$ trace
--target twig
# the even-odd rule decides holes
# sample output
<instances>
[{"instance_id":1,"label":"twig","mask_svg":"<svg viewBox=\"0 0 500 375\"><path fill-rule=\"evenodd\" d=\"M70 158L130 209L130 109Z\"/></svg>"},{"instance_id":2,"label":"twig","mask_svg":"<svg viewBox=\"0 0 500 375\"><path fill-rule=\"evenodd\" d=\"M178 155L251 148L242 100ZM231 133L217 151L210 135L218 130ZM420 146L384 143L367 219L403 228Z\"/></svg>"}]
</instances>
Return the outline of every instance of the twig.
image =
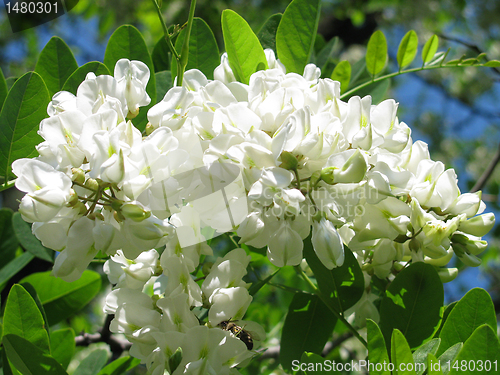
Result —
<instances>
[{"instance_id":1,"label":"twig","mask_svg":"<svg viewBox=\"0 0 500 375\"><path fill-rule=\"evenodd\" d=\"M112 335L109 327L114 315L107 315L106 319L101 330L97 333L90 334L88 333L83 333L75 338L75 342L76 346L88 346L91 344L101 342L108 344L112 353L113 360L118 358L123 352L129 350L131 346L131 343L127 341Z\"/></svg>"},{"instance_id":2,"label":"twig","mask_svg":"<svg viewBox=\"0 0 500 375\"><path fill-rule=\"evenodd\" d=\"M488 180L494 172L495 168L500 161L500 144L498 148L498 149L490 163L486 169L473 187L470 192L472 193L480 190L483 189L486 184Z\"/></svg>"}]
</instances>

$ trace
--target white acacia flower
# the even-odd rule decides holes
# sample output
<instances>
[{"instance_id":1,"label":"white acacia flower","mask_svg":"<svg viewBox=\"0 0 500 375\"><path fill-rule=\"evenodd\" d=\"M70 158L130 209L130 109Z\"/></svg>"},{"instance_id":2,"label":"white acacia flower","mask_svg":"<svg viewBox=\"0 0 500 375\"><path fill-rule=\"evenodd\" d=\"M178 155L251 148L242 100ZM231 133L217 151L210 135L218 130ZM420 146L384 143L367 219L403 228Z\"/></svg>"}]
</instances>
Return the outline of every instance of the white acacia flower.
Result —
<instances>
[{"instance_id":1,"label":"white acacia flower","mask_svg":"<svg viewBox=\"0 0 500 375\"><path fill-rule=\"evenodd\" d=\"M322 217L320 221L313 221L312 232L312 236L311 240L315 253L326 268L331 269L342 266L344 262L344 246L338 232L330 221Z\"/></svg>"}]
</instances>

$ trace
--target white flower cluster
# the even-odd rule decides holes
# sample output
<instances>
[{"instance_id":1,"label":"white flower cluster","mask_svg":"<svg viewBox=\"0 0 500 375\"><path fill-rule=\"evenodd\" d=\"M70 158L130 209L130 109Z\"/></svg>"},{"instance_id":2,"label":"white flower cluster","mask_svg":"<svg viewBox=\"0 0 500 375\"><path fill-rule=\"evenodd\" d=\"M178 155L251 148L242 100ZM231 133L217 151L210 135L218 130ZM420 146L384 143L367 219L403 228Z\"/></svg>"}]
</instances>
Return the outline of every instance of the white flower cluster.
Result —
<instances>
[{"instance_id":1,"label":"white flower cluster","mask_svg":"<svg viewBox=\"0 0 500 375\"><path fill-rule=\"evenodd\" d=\"M146 65L137 61L119 60L113 77L89 74L75 95L67 92L56 93L48 108L49 117L41 122L39 134L46 140L37 147L40 156L34 159L22 159L12 163L18 189L26 192L19 211L45 246L61 252L56 259L53 274L69 281L76 280L99 251L112 256L104 268L116 289L107 297L106 312L115 314L111 330L126 334L133 344L132 353L147 363L152 374L163 374L164 368L175 373L235 373L234 366L251 357L250 345L242 339L248 329L263 337L260 327L251 322L233 324L245 314L251 299L243 279L249 259L241 248L232 251L213 265L201 284L191 275L200 268L200 256L212 254L205 240L225 232L237 232L241 243L260 248L266 246L269 260L278 267L299 265L303 259L303 240L310 236L315 253L328 270L343 265L345 244L354 252L365 274L367 292L371 275L386 278L410 260L427 262L437 267L444 282L453 278L456 272L445 267L454 253L466 264L476 266L487 243L481 239L494 225L494 214L481 214L484 208L480 193L460 193L455 172L430 159L426 143L412 141L409 128L396 117L397 103L392 99L373 106L370 97L353 97L347 102L340 100L340 83L320 77L320 69L310 63L302 75L287 72L271 50L265 50L269 69L252 74L248 85L236 81L225 53L210 82L199 70L186 71L182 87L174 87L149 111L145 137L130 122L150 100L145 90L150 74ZM377 314L368 291L357 306L359 316ZM169 361L178 347L183 348L182 363L174 369ZM207 308L208 326L202 326L193 311ZM155 249L164 248L160 258Z\"/></svg>"}]
</instances>

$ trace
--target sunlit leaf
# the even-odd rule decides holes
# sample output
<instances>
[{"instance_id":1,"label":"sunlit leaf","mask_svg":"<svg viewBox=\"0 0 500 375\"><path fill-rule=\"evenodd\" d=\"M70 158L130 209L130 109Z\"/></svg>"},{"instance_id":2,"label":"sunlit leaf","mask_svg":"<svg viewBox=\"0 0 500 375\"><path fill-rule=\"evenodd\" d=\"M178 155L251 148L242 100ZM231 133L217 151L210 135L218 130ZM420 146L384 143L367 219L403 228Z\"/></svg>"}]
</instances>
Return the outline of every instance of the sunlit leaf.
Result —
<instances>
[{"instance_id":1,"label":"sunlit leaf","mask_svg":"<svg viewBox=\"0 0 500 375\"><path fill-rule=\"evenodd\" d=\"M371 36L367 46L366 59L366 67L369 73L373 76L381 72L384 68L386 64L387 60L387 44L385 36L382 31L378 30Z\"/></svg>"},{"instance_id":2,"label":"sunlit leaf","mask_svg":"<svg viewBox=\"0 0 500 375\"><path fill-rule=\"evenodd\" d=\"M152 58L154 66L155 72L158 73L158 72L170 70L171 66L171 53L167 43L164 37L162 36L155 45L152 54Z\"/></svg>"},{"instance_id":3,"label":"sunlit leaf","mask_svg":"<svg viewBox=\"0 0 500 375\"><path fill-rule=\"evenodd\" d=\"M140 363L139 359L128 356L124 356L112 362L103 368L97 375L122 375L127 371L135 367Z\"/></svg>"},{"instance_id":4,"label":"sunlit leaf","mask_svg":"<svg viewBox=\"0 0 500 375\"><path fill-rule=\"evenodd\" d=\"M39 144L43 140L37 133L41 120L47 117L47 106L50 100L46 86L41 77L36 72L29 72L19 78L10 90L0 114L0 176L4 176L8 180L11 175L11 165L13 161L22 158L29 158L38 155L35 146Z\"/></svg>"},{"instance_id":5,"label":"sunlit leaf","mask_svg":"<svg viewBox=\"0 0 500 375\"><path fill-rule=\"evenodd\" d=\"M229 64L235 76L240 82L248 84L250 76L256 71L265 69L268 67L266 58L262 47L257 37L248 24L242 17L232 10L227 9L222 12L222 27L225 46L228 56Z\"/></svg>"},{"instance_id":6,"label":"sunlit leaf","mask_svg":"<svg viewBox=\"0 0 500 375\"><path fill-rule=\"evenodd\" d=\"M78 67L76 60L72 52L65 42L61 38L54 36L49 41L43 49L40 54L35 70L43 79L51 96L62 89L65 82Z\"/></svg>"},{"instance_id":7,"label":"sunlit leaf","mask_svg":"<svg viewBox=\"0 0 500 375\"><path fill-rule=\"evenodd\" d=\"M351 66L349 62L345 60L338 63L332 73L331 78L332 80L339 81L341 85L341 92L345 92L346 91L350 81L351 73Z\"/></svg>"},{"instance_id":8,"label":"sunlit leaf","mask_svg":"<svg viewBox=\"0 0 500 375\"><path fill-rule=\"evenodd\" d=\"M439 40L437 35L433 35L425 44L422 50L422 59L424 64L428 63L432 60L436 53L438 48Z\"/></svg>"},{"instance_id":9,"label":"sunlit leaf","mask_svg":"<svg viewBox=\"0 0 500 375\"><path fill-rule=\"evenodd\" d=\"M394 365L395 370L392 375L416 375L415 371L413 370L414 364L411 350L406 340L404 335L398 329L394 329L391 339L391 360Z\"/></svg>"},{"instance_id":10,"label":"sunlit leaf","mask_svg":"<svg viewBox=\"0 0 500 375\"><path fill-rule=\"evenodd\" d=\"M376 323L372 319L367 319L366 323L367 329L368 357L369 361L375 364L378 363L382 364L385 363L390 363L389 357L387 352L386 345L384 338L380 329ZM381 368L379 372L376 368L371 371L371 375L390 375L390 371L387 370L387 368Z\"/></svg>"},{"instance_id":11,"label":"sunlit leaf","mask_svg":"<svg viewBox=\"0 0 500 375\"><path fill-rule=\"evenodd\" d=\"M31 295L19 284L14 284L11 289L8 296L5 308L3 326L4 335L13 334L24 338L46 353L50 353L49 337L44 327L44 320L42 314Z\"/></svg>"},{"instance_id":12,"label":"sunlit leaf","mask_svg":"<svg viewBox=\"0 0 500 375\"><path fill-rule=\"evenodd\" d=\"M8 90L7 83L4 76L1 67L0 70L0 111L7 96Z\"/></svg>"},{"instance_id":13,"label":"sunlit leaf","mask_svg":"<svg viewBox=\"0 0 500 375\"><path fill-rule=\"evenodd\" d=\"M276 39L276 45L278 57L283 64L285 65L287 72L293 72L302 75L305 67L310 61L314 46L319 21L320 11L320 0L293 0L286 9L277 30Z\"/></svg>"},{"instance_id":14,"label":"sunlit leaf","mask_svg":"<svg viewBox=\"0 0 500 375\"><path fill-rule=\"evenodd\" d=\"M63 368L67 368L73 356L75 349L75 334L72 328L63 328L50 333L51 351L52 356L61 364Z\"/></svg>"},{"instance_id":15,"label":"sunlit leaf","mask_svg":"<svg viewBox=\"0 0 500 375\"><path fill-rule=\"evenodd\" d=\"M500 61L496 60L491 60L482 65L484 66L487 67L500 67Z\"/></svg>"},{"instance_id":16,"label":"sunlit leaf","mask_svg":"<svg viewBox=\"0 0 500 375\"><path fill-rule=\"evenodd\" d=\"M437 355L442 354L446 349L459 342L465 342L474 331L475 329L484 324L488 324L492 328L496 329L497 324L496 319L496 315L493 303L488 293L484 289L474 288L467 293L456 305L450 313L440 333L441 343Z\"/></svg>"},{"instance_id":17,"label":"sunlit leaf","mask_svg":"<svg viewBox=\"0 0 500 375\"><path fill-rule=\"evenodd\" d=\"M438 349L440 343L440 339L436 338L429 341L424 344L417 349L413 354L413 360L415 364L422 364L416 371L417 375L422 375L427 367L427 358L429 353L435 355Z\"/></svg>"},{"instance_id":18,"label":"sunlit leaf","mask_svg":"<svg viewBox=\"0 0 500 375\"><path fill-rule=\"evenodd\" d=\"M463 348L458 355L455 362L458 366L451 365L449 375L455 375L467 373L477 374L498 374L498 363L500 359L500 344L495 327L495 332L489 325L485 324L476 329L470 337L465 342ZM483 369L479 368L481 363L483 365L488 362L492 365L489 368L483 367ZM464 372L464 364L466 364Z\"/></svg>"},{"instance_id":19,"label":"sunlit leaf","mask_svg":"<svg viewBox=\"0 0 500 375\"><path fill-rule=\"evenodd\" d=\"M300 360L301 366L307 369L310 367L315 369L312 371L298 372L298 375L304 374L307 375L311 374L312 375L327 375L332 373L325 369L321 370L318 369L324 368L325 358L315 353L305 352L302 355Z\"/></svg>"},{"instance_id":20,"label":"sunlit leaf","mask_svg":"<svg viewBox=\"0 0 500 375\"><path fill-rule=\"evenodd\" d=\"M411 64L415 57L417 53L418 45L418 36L414 30L409 30L403 38L400 43L397 54L397 61L400 68L401 69Z\"/></svg>"}]
</instances>

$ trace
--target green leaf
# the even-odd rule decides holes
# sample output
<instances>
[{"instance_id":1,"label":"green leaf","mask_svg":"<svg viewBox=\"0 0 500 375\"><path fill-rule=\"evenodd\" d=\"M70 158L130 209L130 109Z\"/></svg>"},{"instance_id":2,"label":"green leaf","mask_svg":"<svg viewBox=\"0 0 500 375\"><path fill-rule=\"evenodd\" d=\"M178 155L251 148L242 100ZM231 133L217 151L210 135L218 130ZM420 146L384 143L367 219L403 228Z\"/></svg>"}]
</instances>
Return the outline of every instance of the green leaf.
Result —
<instances>
[{"instance_id":1,"label":"green leaf","mask_svg":"<svg viewBox=\"0 0 500 375\"><path fill-rule=\"evenodd\" d=\"M397 54L397 60L400 70L405 67L411 64L411 63L415 58L417 53L418 45L418 36L414 30L411 30L405 34L400 43Z\"/></svg>"},{"instance_id":2,"label":"green leaf","mask_svg":"<svg viewBox=\"0 0 500 375\"><path fill-rule=\"evenodd\" d=\"M381 303L380 312L381 319L380 326L386 340L390 337L394 329L399 329L403 334L412 348L418 347L438 329L441 317L444 295L443 286L434 267L422 262L412 264L400 272L389 287Z\"/></svg>"},{"instance_id":3,"label":"green leaf","mask_svg":"<svg viewBox=\"0 0 500 375\"><path fill-rule=\"evenodd\" d=\"M7 79L6 77L6 82L8 90L10 90L14 84L18 79L20 77L8 77Z\"/></svg>"},{"instance_id":4,"label":"green leaf","mask_svg":"<svg viewBox=\"0 0 500 375\"><path fill-rule=\"evenodd\" d=\"M436 332L434 336L435 337L439 337L441 331L450 313L455 306L455 305L459 302L455 301L446 306L445 310L444 311L441 323L439 328Z\"/></svg>"},{"instance_id":5,"label":"green leaf","mask_svg":"<svg viewBox=\"0 0 500 375\"><path fill-rule=\"evenodd\" d=\"M152 58L154 69L156 73L163 71L169 71L171 68L171 64L170 62L172 57L170 50L166 41L164 37L162 36L155 45L152 54ZM158 81L157 84L158 86Z\"/></svg>"},{"instance_id":6,"label":"green leaf","mask_svg":"<svg viewBox=\"0 0 500 375\"><path fill-rule=\"evenodd\" d=\"M48 320L40 300L36 292L36 291L32 285L28 283L22 283L24 284L20 284L28 292L35 302L37 307L41 313L43 318L44 324L44 328L47 332L47 336L48 334L50 337L49 329Z\"/></svg>"},{"instance_id":7,"label":"green leaf","mask_svg":"<svg viewBox=\"0 0 500 375\"><path fill-rule=\"evenodd\" d=\"M50 98L45 84L40 76L34 72L28 72L16 81L16 82L10 90L0 114L0 175L8 179L12 176L11 169L12 162L21 158L30 158L39 154L34 147L43 140L37 133L38 128L41 120L47 117L46 111Z\"/></svg>"},{"instance_id":8,"label":"green leaf","mask_svg":"<svg viewBox=\"0 0 500 375\"><path fill-rule=\"evenodd\" d=\"M4 208L0 210L0 259L2 259L2 264L6 264L15 258L15 254L18 247L19 243L14 233L12 222L13 211L9 209Z\"/></svg>"},{"instance_id":9,"label":"green leaf","mask_svg":"<svg viewBox=\"0 0 500 375\"><path fill-rule=\"evenodd\" d=\"M158 102L162 100L167 92L173 87L172 80L172 76L170 71L161 71L156 73L155 74L156 84L156 89L157 95L156 95Z\"/></svg>"},{"instance_id":10,"label":"green leaf","mask_svg":"<svg viewBox=\"0 0 500 375\"><path fill-rule=\"evenodd\" d=\"M147 123L147 110L156 103L156 87L153 63L144 39L140 32L134 26L128 25L123 25L116 30L111 36L107 45L104 58L104 63L108 68L110 72L114 72L115 66L117 61L123 58L131 60L137 60L141 61L147 65L151 73L149 81L146 87L146 91L151 99L151 103L145 107L141 107L139 114L133 120L134 125L140 130L144 130Z\"/></svg>"},{"instance_id":11,"label":"green leaf","mask_svg":"<svg viewBox=\"0 0 500 375\"><path fill-rule=\"evenodd\" d=\"M283 64L285 65L287 72L293 72L302 75L305 67L310 61L314 46L319 21L320 11L320 0L293 0L286 9L277 30L276 39L276 45L278 57Z\"/></svg>"},{"instance_id":12,"label":"green leaf","mask_svg":"<svg viewBox=\"0 0 500 375\"><path fill-rule=\"evenodd\" d=\"M195 17L193 20L192 28L189 41L189 49L188 62L185 70L196 69L200 70L208 79L213 79L214 70L220 63L218 46L212 31L206 22L200 18ZM179 34L175 43L176 50L180 53L183 45L186 33L185 28ZM171 66L172 77L177 76L177 64L173 59Z\"/></svg>"},{"instance_id":13,"label":"green leaf","mask_svg":"<svg viewBox=\"0 0 500 375\"><path fill-rule=\"evenodd\" d=\"M440 363L434 355L435 354L429 353L427 359L427 361L428 375L443 375L442 371L441 370L441 365Z\"/></svg>"},{"instance_id":14,"label":"green leaf","mask_svg":"<svg viewBox=\"0 0 500 375\"><path fill-rule=\"evenodd\" d=\"M6 303L4 317L4 335L13 334L24 338L45 352L50 353L49 337L44 327L44 320L41 312L38 308L34 300L28 292L20 285L14 284L9 293Z\"/></svg>"},{"instance_id":15,"label":"green leaf","mask_svg":"<svg viewBox=\"0 0 500 375\"><path fill-rule=\"evenodd\" d=\"M97 375L102 368L103 368L107 361L108 354L106 350L102 349L96 349L90 353L87 357L82 360L79 365L76 369L73 375Z\"/></svg>"},{"instance_id":16,"label":"green leaf","mask_svg":"<svg viewBox=\"0 0 500 375\"><path fill-rule=\"evenodd\" d=\"M500 67L500 61L496 60L491 60L489 61L482 65L485 67Z\"/></svg>"},{"instance_id":17,"label":"green leaf","mask_svg":"<svg viewBox=\"0 0 500 375\"><path fill-rule=\"evenodd\" d=\"M50 39L41 52L38 61L36 65L35 70L43 79L51 96L62 89L65 82L78 67L75 57L68 46L61 38L55 36Z\"/></svg>"},{"instance_id":18,"label":"green leaf","mask_svg":"<svg viewBox=\"0 0 500 375\"><path fill-rule=\"evenodd\" d=\"M334 307L337 311L342 313L346 310L354 305L362 296L364 289L364 278L358 262L351 251L345 246L345 257L344 264L340 267L329 270L323 265L314 252L309 238L304 241L304 255L308 263L316 278L319 289L325 297L330 298Z\"/></svg>"},{"instance_id":19,"label":"green leaf","mask_svg":"<svg viewBox=\"0 0 500 375\"><path fill-rule=\"evenodd\" d=\"M268 68L267 61L262 47L257 37L248 24L242 17L232 10L227 9L222 12L222 25L223 35L226 51L228 55L229 64L237 80L248 85L250 77L254 72Z\"/></svg>"},{"instance_id":20,"label":"green leaf","mask_svg":"<svg viewBox=\"0 0 500 375\"><path fill-rule=\"evenodd\" d=\"M387 44L385 36L382 31L379 30L372 34L367 46L366 59L366 66L369 73L374 76L382 71L386 64L387 60Z\"/></svg>"},{"instance_id":21,"label":"green leaf","mask_svg":"<svg viewBox=\"0 0 500 375\"><path fill-rule=\"evenodd\" d=\"M332 63L334 54L338 53L340 49L339 42L340 39L337 37L333 37L317 55L315 62L316 65L320 68L323 73L328 63Z\"/></svg>"},{"instance_id":22,"label":"green leaf","mask_svg":"<svg viewBox=\"0 0 500 375\"><path fill-rule=\"evenodd\" d=\"M297 374L327 375L332 373L325 370L324 367L325 363L325 359L319 355L314 353L304 352L301 357L300 364L301 368L308 369L304 372L299 371ZM319 364L323 370L317 370L316 364Z\"/></svg>"},{"instance_id":23,"label":"green leaf","mask_svg":"<svg viewBox=\"0 0 500 375\"><path fill-rule=\"evenodd\" d=\"M391 358L395 368L392 375L416 375L415 371L413 370L414 366L413 358L411 350L405 338L402 333L398 329L394 329L391 339ZM410 367L410 370L406 369Z\"/></svg>"},{"instance_id":24,"label":"green leaf","mask_svg":"<svg viewBox=\"0 0 500 375\"><path fill-rule=\"evenodd\" d=\"M433 339L424 344L417 349L413 354L413 360L415 364L422 364L416 371L417 375L422 375L427 367L427 358L429 353L435 355L438 349L440 343L440 339L439 338Z\"/></svg>"},{"instance_id":25,"label":"green leaf","mask_svg":"<svg viewBox=\"0 0 500 375\"><path fill-rule=\"evenodd\" d=\"M438 48L439 40L437 35L433 35L425 44L422 51L422 59L424 64L428 63L432 60L436 53Z\"/></svg>"},{"instance_id":26,"label":"green leaf","mask_svg":"<svg viewBox=\"0 0 500 375\"><path fill-rule=\"evenodd\" d=\"M376 323L372 319L367 319L366 323L367 329L368 357L368 358L371 363L378 364L390 363L389 357L387 352L386 345L384 338L380 329ZM390 375L390 371L386 370L385 372L383 367L381 372L376 369L371 370L371 375Z\"/></svg>"},{"instance_id":27,"label":"green leaf","mask_svg":"<svg viewBox=\"0 0 500 375\"><path fill-rule=\"evenodd\" d=\"M50 334L51 348L51 353L54 358L61 364L63 368L67 368L71 360L75 350L75 334L72 328L65 328L54 331Z\"/></svg>"},{"instance_id":28,"label":"green leaf","mask_svg":"<svg viewBox=\"0 0 500 375\"><path fill-rule=\"evenodd\" d=\"M332 80L339 81L341 85L341 92L346 92L349 85L351 74L351 66L349 62L345 60L338 63L332 73L331 78Z\"/></svg>"},{"instance_id":29,"label":"green leaf","mask_svg":"<svg viewBox=\"0 0 500 375\"><path fill-rule=\"evenodd\" d=\"M21 270L34 259L34 255L28 252L24 252L23 254L17 257L4 266L0 270L0 292L4 288L7 281Z\"/></svg>"},{"instance_id":30,"label":"green leaf","mask_svg":"<svg viewBox=\"0 0 500 375\"><path fill-rule=\"evenodd\" d=\"M8 92L8 88L7 83L4 76L1 67L0 70L0 111L7 96Z\"/></svg>"},{"instance_id":31,"label":"green leaf","mask_svg":"<svg viewBox=\"0 0 500 375\"><path fill-rule=\"evenodd\" d=\"M52 357L35 346L30 342L23 338L12 334L10 334L3 337L3 344L8 358L15 367L24 375L67 375L67 374L58 362Z\"/></svg>"},{"instance_id":32,"label":"green leaf","mask_svg":"<svg viewBox=\"0 0 500 375\"><path fill-rule=\"evenodd\" d=\"M498 363L500 359L500 343L496 333L489 325L485 324L476 329L470 337L465 342L463 348L458 355L455 362L458 366L458 369L451 365L450 375L455 375L467 373L490 374L498 374ZM488 360L492 365L489 372L487 368L480 369L480 363L484 365ZM464 371L463 364L467 364ZM475 365L475 369L471 367Z\"/></svg>"},{"instance_id":33,"label":"green leaf","mask_svg":"<svg viewBox=\"0 0 500 375\"><path fill-rule=\"evenodd\" d=\"M101 282L101 278L99 274L93 271L85 270L80 279L70 283L50 275L50 271L41 273L32 274L21 280L21 283L28 282L34 286L46 312L49 323L49 325L53 325L69 317L81 309L91 301L100 290Z\"/></svg>"},{"instance_id":34,"label":"green leaf","mask_svg":"<svg viewBox=\"0 0 500 375\"><path fill-rule=\"evenodd\" d=\"M290 371L292 367L292 361L300 358L304 351L320 354L331 335L337 320L335 316L324 304L317 296L303 293L296 293L293 298L289 306L288 311L282 331L280 354L280 362L284 369Z\"/></svg>"},{"instance_id":35,"label":"green leaf","mask_svg":"<svg viewBox=\"0 0 500 375\"><path fill-rule=\"evenodd\" d=\"M92 61L85 64L80 67L74 71L64 84L62 91L68 91L76 95L79 86L85 79L88 73L93 72L96 76L103 75L112 75L107 67L107 66L100 62L96 61Z\"/></svg>"},{"instance_id":36,"label":"green leaf","mask_svg":"<svg viewBox=\"0 0 500 375\"><path fill-rule=\"evenodd\" d=\"M459 342L465 342L474 331L481 325L486 324L496 330L497 324L494 306L490 296L484 289L474 288L467 293L456 305L450 313L440 333L441 343L438 352L438 356L451 346Z\"/></svg>"},{"instance_id":37,"label":"green leaf","mask_svg":"<svg viewBox=\"0 0 500 375\"><path fill-rule=\"evenodd\" d=\"M112 362L105 367L100 371L98 375L122 375L127 371L135 367L140 363L139 359L128 356L124 356Z\"/></svg>"},{"instance_id":38,"label":"green leaf","mask_svg":"<svg viewBox=\"0 0 500 375\"><path fill-rule=\"evenodd\" d=\"M250 288L249 289L249 293L252 297L253 296L264 286L268 283L269 283L272 278L282 269L280 268L277 269L277 270L264 279L256 282L253 282Z\"/></svg>"},{"instance_id":39,"label":"green leaf","mask_svg":"<svg viewBox=\"0 0 500 375\"><path fill-rule=\"evenodd\" d=\"M49 249L44 247L41 243L33 234L31 230L31 225L25 222L22 218L20 213L16 212L12 218L12 223L14 227L15 234L20 243L24 249L31 253L36 257L52 263L54 262L52 257L53 251Z\"/></svg>"},{"instance_id":40,"label":"green leaf","mask_svg":"<svg viewBox=\"0 0 500 375\"><path fill-rule=\"evenodd\" d=\"M451 369L450 366L455 360L459 353L462 349L464 344L460 342L454 345L448 349L440 356L439 355L439 360L442 365L441 369L444 375L447 375Z\"/></svg>"},{"instance_id":41,"label":"green leaf","mask_svg":"<svg viewBox=\"0 0 500 375\"><path fill-rule=\"evenodd\" d=\"M257 38L258 38L261 44L263 49L272 49L276 53L276 35L279 24L282 18L282 13L277 13L268 18L257 34Z\"/></svg>"}]
</instances>

